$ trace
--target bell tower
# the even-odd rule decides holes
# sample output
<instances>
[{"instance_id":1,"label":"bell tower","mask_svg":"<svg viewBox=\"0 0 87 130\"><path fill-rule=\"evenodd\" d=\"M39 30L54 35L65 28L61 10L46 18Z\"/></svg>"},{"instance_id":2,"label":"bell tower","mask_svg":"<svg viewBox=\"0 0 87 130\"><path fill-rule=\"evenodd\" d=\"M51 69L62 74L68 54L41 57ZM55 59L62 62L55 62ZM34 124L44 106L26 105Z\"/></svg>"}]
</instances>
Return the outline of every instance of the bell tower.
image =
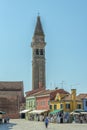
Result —
<instances>
[{"instance_id":1,"label":"bell tower","mask_svg":"<svg viewBox=\"0 0 87 130\"><path fill-rule=\"evenodd\" d=\"M41 88L46 88L46 83L45 78L46 80L45 73L45 45L46 45L45 41L45 37L42 26L40 18L40 16L37 16L37 20L35 29L34 34L33 36L31 45L32 49L32 90L38 89Z\"/></svg>"}]
</instances>

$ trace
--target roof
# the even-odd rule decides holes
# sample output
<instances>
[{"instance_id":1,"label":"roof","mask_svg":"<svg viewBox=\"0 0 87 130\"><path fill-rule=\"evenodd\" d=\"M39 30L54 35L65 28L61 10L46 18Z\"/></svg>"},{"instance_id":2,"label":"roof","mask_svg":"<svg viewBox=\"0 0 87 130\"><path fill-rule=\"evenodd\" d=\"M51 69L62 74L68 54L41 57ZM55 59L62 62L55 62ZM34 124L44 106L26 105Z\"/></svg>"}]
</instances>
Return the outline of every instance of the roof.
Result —
<instances>
[{"instance_id":1,"label":"roof","mask_svg":"<svg viewBox=\"0 0 87 130\"><path fill-rule=\"evenodd\" d=\"M57 93L64 94L70 94L68 92L63 89L57 89L51 90L47 89L49 90L43 89L37 89L37 91L35 90L33 90L27 93L27 97L30 96L42 97L43 96L50 96L51 101L53 99L54 99Z\"/></svg>"},{"instance_id":2,"label":"roof","mask_svg":"<svg viewBox=\"0 0 87 130\"><path fill-rule=\"evenodd\" d=\"M63 96L63 100L71 100L71 94L68 95L64 97Z\"/></svg>"},{"instance_id":3,"label":"roof","mask_svg":"<svg viewBox=\"0 0 87 130\"><path fill-rule=\"evenodd\" d=\"M87 98L87 93L82 93L77 96L77 97L81 99Z\"/></svg>"},{"instance_id":4,"label":"roof","mask_svg":"<svg viewBox=\"0 0 87 130\"><path fill-rule=\"evenodd\" d=\"M48 90L42 89L38 89L38 91L35 91L30 94L27 94L27 98L29 96L40 96L49 94L54 90Z\"/></svg>"},{"instance_id":5,"label":"roof","mask_svg":"<svg viewBox=\"0 0 87 130\"><path fill-rule=\"evenodd\" d=\"M72 94L70 94L66 96L62 99L65 101L69 101L72 100ZM76 100L78 101L82 100L80 98L76 96Z\"/></svg>"},{"instance_id":6,"label":"roof","mask_svg":"<svg viewBox=\"0 0 87 130\"><path fill-rule=\"evenodd\" d=\"M53 100L54 100L57 93L62 94L69 94L69 92L68 92L63 89L55 89L52 93L51 91L50 99Z\"/></svg>"},{"instance_id":7,"label":"roof","mask_svg":"<svg viewBox=\"0 0 87 130\"><path fill-rule=\"evenodd\" d=\"M0 84L0 91L9 91L13 90L11 91L15 90L19 90L23 89L23 81L14 81L16 82L12 81L13 82L9 81L11 82L7 81L1 81Z\"/></svg>"},{"instance_id":8,"label":"roof","mask_svg":"<svg viewBox=\"0 0 87 130\"><path fill-rule=\"evenodd\" d=\"M26 96L26 97L31 96L33 96L33 94L38 93L45 90L45 88L40 88L38 89L37 89L25 92Z\"/></svg>"},{"instance_id":9,"label":"roof","mask_svg":"<svg viewBox=\"0 0 87 130\"><path fill-rule=\"evenodd\" d=\"M50 96L50 93L55 90L51 90L47 89L49 90L45 90L41 92L38 94L36 94L36 97L49 96Z\"/></svg>"},{"instance_id":10,"label":"roof","mask_svg":"<svg viewBox=\"0 0 87 130\"><path fill-rule=\"evenodd\" d=\"M37 35L45 36L44 35L44 34L42 26L40 19L40 16L38 16L37 19L36 28L35 26L34 36Z\"/></svg>"}]
</instances>

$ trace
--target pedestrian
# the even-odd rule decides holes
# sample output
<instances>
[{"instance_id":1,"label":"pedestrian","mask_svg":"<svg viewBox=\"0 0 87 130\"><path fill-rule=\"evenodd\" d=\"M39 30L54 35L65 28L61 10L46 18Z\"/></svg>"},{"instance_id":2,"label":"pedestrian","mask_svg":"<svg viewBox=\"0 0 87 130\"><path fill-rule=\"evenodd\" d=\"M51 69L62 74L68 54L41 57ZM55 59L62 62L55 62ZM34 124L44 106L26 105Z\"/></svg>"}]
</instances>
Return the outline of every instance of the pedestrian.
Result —
<instances>
[{"instance_id":1,"label":"pedestrian","mask_svg":"<svg viewBox=\"0 0 87 130\"><path fill-rule=\"evenodd\" d=\"M48 117L47 116L45 119L45 125L47 129L49 121Z\"/></svg>"},{"instance_id":2,"label":"pedestrian","mask_svg":"<svg viewBox=\"0 0 87 130\"><path fill-rule=\"evenodd\" d=\"M10 119L8 116L7 119L8 124Z\"/></svg>"}]
</instances>

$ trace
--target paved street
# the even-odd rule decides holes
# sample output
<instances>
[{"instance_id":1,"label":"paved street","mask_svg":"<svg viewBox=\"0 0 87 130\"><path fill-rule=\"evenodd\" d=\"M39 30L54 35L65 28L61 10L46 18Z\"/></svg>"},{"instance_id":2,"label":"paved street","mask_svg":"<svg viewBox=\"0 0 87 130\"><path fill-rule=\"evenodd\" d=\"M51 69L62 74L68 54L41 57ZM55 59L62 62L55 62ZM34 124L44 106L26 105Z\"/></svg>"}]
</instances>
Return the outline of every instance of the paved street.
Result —
<instances>
[{"instance_id":1,"label":"paved street","mask_svg":"<svg viewBox=\"0 0 87 130\"><path fill-rule=\"evenodd\" d=\"M49 128L45 128L44 122L39 122L29 121L22 119L11 119L9 124L0 124L0 130L47 130L45 129L52 130L87 130L87 124L58 124L50 123L48 127Z\"/></svg>"}]
</instances>

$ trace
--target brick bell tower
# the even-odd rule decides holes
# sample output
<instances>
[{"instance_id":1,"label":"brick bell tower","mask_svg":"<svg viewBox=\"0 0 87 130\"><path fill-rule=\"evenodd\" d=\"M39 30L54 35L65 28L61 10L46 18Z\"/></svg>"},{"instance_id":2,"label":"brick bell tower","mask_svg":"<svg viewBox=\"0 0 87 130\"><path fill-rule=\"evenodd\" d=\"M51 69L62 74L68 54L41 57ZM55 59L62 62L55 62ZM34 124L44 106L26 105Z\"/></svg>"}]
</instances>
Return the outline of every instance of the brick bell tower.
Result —
<instances>
[{"instance_id":1,"label":"brick bell tower","mask_svg":"<svg viewBox=\"0 0 87 130\"><path fill-rule=\"evenodd\" d=\"M45 37L42 26L40 19L40 16L37 16L37 21L34 33L32 40L31 46L32 48L32 90L38 89L40 88L44 88L45 90L46 86L46 83L45 78L46 80L45 73L45 45L46 45L45 41Z\"/></svg>"}]
</instances>

